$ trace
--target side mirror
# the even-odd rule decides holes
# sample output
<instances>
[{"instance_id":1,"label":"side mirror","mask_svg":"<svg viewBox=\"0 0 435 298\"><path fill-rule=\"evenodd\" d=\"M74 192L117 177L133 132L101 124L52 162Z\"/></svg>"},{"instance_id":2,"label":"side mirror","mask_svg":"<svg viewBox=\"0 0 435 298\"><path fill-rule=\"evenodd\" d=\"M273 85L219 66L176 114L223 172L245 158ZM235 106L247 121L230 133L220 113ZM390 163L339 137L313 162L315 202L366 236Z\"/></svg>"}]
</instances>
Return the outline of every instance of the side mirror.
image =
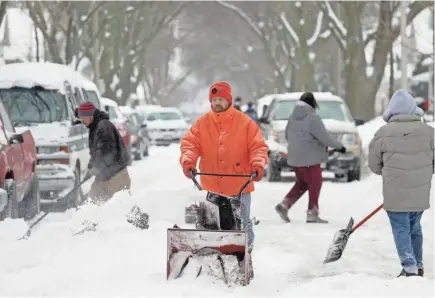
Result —
<instances>
[{"instance_id":1,"label":"side mirror","mask_svg":"<svg viewBox=\"0 0 435 298\"><path fill-rule=\"evenodd\" d=\"M20 144L24 143L24 140L22 135L20 134L12 134L14 135L10 136L9 140L9 144L13 145L14 144Z\"/></svg>"},{"instance_id":2,"label":"side mirror","mask_svg":"<svg viewBox=\"0 0 435 298\"><path fill-rule=\"evenodd\" d=\"M105 106L105 110L108 114L109 112L109 106Z\"/></svg>"},{"instance_id":3,"label":"side mirror","mask_svg":"<svg viewBox=\"0 0 435 298\"><path fill-rule=\"evenodd\" d=\"M78 108L75 108L74 111L74 116L77 118L79 118L78 113Z\"/></svg>"},{"instance_id":4,"label":"side mirror","mask_svg":"<svg viewBox=\"0 0 435 298\"><path fill-rule=\"evenodd\" d=\"M73 120L72 123L73 126L76 125L82 124L81 120L77 119L75 120Z\"/></svg>"},{"instance_id":5,"label":"side mirror","mask_svg":"<svg viewBox=\"0 0 435 298\"><path fill-rule=\"evenodd\" d=\"M147 128L147 123L142 123L141 126L141 128Z\"/></svg>"},{"instance_id":6,"label":"side mirror","mask_svg":"<svg viewBox=\"0 0 435 298\"><path fill-rule=\"evenodd\" d=\"M260 122L258 123L269 124L270 123L268 119L263 117L258 120Z\"/></svg>"},{"instance_id":7,"label":"side mirror","mask_svg":"<svg viewBox=\"0 0 435 298\"><path fill-rule=\"evenodd\" d=\"M360 126L365 124L365 121L362 119L355 118L355 120L354 118L356 126Z\"/></svg>"}]
</instances>

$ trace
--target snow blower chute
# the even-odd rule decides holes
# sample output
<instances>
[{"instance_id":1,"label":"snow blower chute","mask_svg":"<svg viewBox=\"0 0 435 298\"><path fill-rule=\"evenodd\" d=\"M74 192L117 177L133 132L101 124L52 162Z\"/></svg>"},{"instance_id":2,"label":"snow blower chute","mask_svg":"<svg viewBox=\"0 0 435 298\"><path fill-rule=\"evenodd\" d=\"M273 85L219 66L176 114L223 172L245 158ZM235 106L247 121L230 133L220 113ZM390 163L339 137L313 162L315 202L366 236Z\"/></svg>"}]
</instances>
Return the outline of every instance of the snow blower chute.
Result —
<instances>
[{"instance_id":1,"label":"snow blower chute","mask_svg":"<svg viewBox=\"0 0 435 298\"><path fill-rule=\"evenodd\" d=\"M238 174L191 173L191 178L199 190L203 190L194 176L199 175L239 177L247 177L248 179L241 188L238 195L231 197L209 192L207 193L205 202L201 202L196 212L195 217L196 228L186 229L175 226L167 230L167 280L183 277L197 278L201 275L208 275L222 280L229 285L238 284L246 286L253 277L252 263L250 257L245 230L241 215L241 202L243 190L255 179L256 174Z\"/></svg>"}]
</instances>

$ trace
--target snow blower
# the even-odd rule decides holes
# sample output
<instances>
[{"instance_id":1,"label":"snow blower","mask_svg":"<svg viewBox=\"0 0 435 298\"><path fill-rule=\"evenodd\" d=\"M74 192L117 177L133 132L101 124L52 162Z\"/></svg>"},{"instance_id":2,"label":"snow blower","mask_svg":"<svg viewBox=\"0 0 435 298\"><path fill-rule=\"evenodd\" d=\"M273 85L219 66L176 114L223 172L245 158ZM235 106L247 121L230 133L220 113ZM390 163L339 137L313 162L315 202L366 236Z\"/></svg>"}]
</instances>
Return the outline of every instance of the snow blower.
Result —
<instances>
[{"instance_id":1,"label":"snow blower","mask_svg":"<svg viewBox=\"0 0 435 298\"><path fill-rule=\"evenodd\" d=\"M171 280L176 278L190 276L195 279L202 275L208 275L222 280L228 285L247 285L253 277L252 261L250 259L250 253L247 242L247 236L241 214L241 202L243 190L253 181L257 174L229 174L195 173L191 172L191 178L198 189L203 190L194 176L199 175L237 177L247 177L248 179L241 188L237 196L225 196L207 191L206 200L195 207L194 220L188 220L194 222L196 228L186 229L180 228L176 225L167 230L167 279Z\"/></svg>"},{"instance_id":2,"label":"snow blower","mask_svg":"<svg viewBox=\"0 0 435 298\"><path fill-rule=\"evenodd\" d=\"M361 226L373 216L381 209L383 208L383 203L374 210L362 220L353 228L354 221L352 217L350 219L346 229L342 229L337 232L334 236L333 241L328 251L323 263L328 263L336 261L340 259L347 244L349 238L351 234Z\"/></svg>"}]
</instances>

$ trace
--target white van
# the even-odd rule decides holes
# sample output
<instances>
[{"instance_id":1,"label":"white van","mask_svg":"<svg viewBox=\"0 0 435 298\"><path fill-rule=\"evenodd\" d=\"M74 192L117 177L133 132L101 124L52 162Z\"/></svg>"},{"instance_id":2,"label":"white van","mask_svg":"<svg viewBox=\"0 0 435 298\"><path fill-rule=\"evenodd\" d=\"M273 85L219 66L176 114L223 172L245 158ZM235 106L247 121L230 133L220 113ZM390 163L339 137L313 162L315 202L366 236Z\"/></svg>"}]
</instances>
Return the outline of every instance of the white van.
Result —
<instances>
[{"instance_id":1,"label":"white van","mask_svg":"<svg viewBox=\"0 0 435 298\"><path fill-rule=\"evenodd\" d=\"M8 109L17 132L29 129L34 137L37 148L37 161L36 172L39 179L42 198L49 201L65 194L78 184L86 173L90 157L88 145L88 129L81 123L75 123L75 110L82 101L93 101L97 108L101 107L99 92L95 84L83 77L80 73L65 65L43 62L45 63L17 63L0 66L0 96ZM70 201L73 205L80 204L82 198L80 189L72 194ZM90 95L94 96L96 99L90 99Z\"/></svg>"}]
</instances>

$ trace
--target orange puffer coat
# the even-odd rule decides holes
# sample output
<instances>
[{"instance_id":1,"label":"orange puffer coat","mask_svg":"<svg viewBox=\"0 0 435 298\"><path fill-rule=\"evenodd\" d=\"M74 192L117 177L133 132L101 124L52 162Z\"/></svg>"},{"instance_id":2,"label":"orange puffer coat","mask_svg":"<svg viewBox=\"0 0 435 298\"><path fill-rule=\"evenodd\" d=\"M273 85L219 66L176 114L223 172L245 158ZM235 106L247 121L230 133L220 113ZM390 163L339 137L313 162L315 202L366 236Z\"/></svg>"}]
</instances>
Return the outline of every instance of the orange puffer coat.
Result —
<instances>
[{"instance_id":1,"label":"orange puffer coat","mask_svg":"<svg viewBox=\"0 0 435 298\"><path fill-rule=\"evenodd\" d=\"M198 158L200 158L199 167L200 172L214 173L219 174L250 174L256 168L264 168L268 162L268 148L258 126L251 118L231 106L226 111L219 113L211 111L200 118L194 123L188 132L183 138L181 142L181 150L180 165L186 164L196 165ZM200 176L201 187L205 190L228 196L236 195L248 178L243 177L207 176ZM254 191L254 184L252 181L243 193L248 193Z\"/></svg>"}]
</instances>

